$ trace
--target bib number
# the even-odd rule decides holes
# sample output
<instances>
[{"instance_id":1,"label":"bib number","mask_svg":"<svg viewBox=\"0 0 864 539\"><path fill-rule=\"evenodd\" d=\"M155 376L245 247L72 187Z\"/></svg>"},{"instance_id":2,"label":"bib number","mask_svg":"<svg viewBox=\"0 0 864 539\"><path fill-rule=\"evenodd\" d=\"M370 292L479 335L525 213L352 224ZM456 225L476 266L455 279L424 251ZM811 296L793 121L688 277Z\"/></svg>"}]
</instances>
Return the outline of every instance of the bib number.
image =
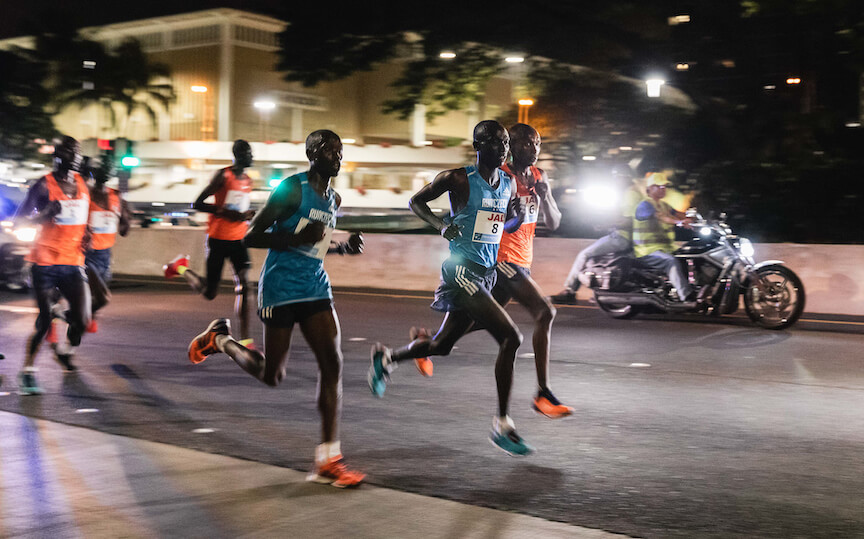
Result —
<instances>
[{"instance_id":1,"label":"bib number","mask_svg":"<svg viewBox=\"0 0 864 539\"><path fill-rule=\"evenodd\" d=\"M478 210L475 220L474 226L473 241L478 243L495 244L499 244L503 233L504 225L506 218L506 214L502 213L483 210Z\"/></svg>"},{"instance_id":2,"label":"bib number","mask_svg":"<svg viewBox=\"0 0 864 539\"><path fill-rule=\"evenodd\" d=\"M296 248L305 255L323 260L328 251L334 229L329 224L325 226L325 233L323 238L313 246L303 245ZM311 221L305 217L301 217L293 234L297 234L307 226Z\"/></svg>"},{"instance_id":3,"label":"bib number","mask_svg":"<svg viewBox=\"0 0 864 539\"><path fill-rule=\"evenodd\" d=\"M83 198L71 200L60 200L62 210L55 218L54 222L58 225L83 225L87 223L89 207L89 200Z\"/></svg>"},{"instance_id":4,"label":"bib number","mask_svg":"<svg viewBox=\"0 0 864 539\"><path fill-rule=\"evenodd\" d=\"M117 214L111 211L98 211L96 212L91 212L89 223L93 233L100 234L116 234L119 220Z\"/></svg>"},{"instance_id":5,"label":"bib number","mask_svg":"<svg viewBox=\"0 0 864 539\"><path fill-rule=\"evenodd\" d=\"M228 209L240 212L244 212L248 210L250 206L250 198L249 193L243 191L231 190L226 193L225 206Z\"/></svg>"},{"instance_id":6,"label":"bib number","mask_svg":"<svg viewBox=\"0 0 864 539\"><path fill-rule=\"evenodd\" d=\"M520 197L522 204L524 204L526 208L525 218L522 224L529 224L538 222L539 206L533 194Z\"/></svg>"}]
</instances>

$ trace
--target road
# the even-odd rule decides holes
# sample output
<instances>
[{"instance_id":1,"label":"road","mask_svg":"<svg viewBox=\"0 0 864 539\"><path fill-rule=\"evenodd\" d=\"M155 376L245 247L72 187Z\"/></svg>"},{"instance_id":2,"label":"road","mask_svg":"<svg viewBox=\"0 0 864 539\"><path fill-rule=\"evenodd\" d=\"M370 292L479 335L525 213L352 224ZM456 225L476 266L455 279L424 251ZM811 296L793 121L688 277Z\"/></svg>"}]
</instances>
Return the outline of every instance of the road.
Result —
<instances>
[{"instance_id":1,"label":"road","mask_svg":"<svg viewBox=\"0 0 864 539\"><path fill-rule=\"evenodd\" d=\"M519 352L511 413L521 434L539 450L525 460L508 457L487 443L487 435L495 408L494 341L485 332L467 335L449 357L436 359L434 378L422 378L409 362L397 370L383 400L372 397L365 382L371 343L404 344L410 325L438 326L426 294L338 291L335 299L343 331L344 375L343 449L351 464L367 472L372 484L634 536L653 537L828 537L864 535L864 461L860 457L864 436L864 326L858 323L805 322L786 332L761 331L742 320L663 319L612 320L591 306L560 307L553 331L551 370L555 394L577 409L573 418L556 422L536 415L529 409L535 383L530 344L531 324L519 305L508 309L527 337ZM32 299L0 291L0 373L6 376L0 410L152 441L301 470L308 469L319 428L315 402L316 365L298 331L285 383L273 390L248 377L224 355L194 367L184 358L187 344L212 318L230 314L232 301L228 290L209 303L178 286L118 281L112 304L103 313L98 334L87 335L79 353L80 374L64 376L45 350L40 356L40 380L48 392L42 397L18 397L11 388L35 314Z\"/></svg>"}]
</instances>

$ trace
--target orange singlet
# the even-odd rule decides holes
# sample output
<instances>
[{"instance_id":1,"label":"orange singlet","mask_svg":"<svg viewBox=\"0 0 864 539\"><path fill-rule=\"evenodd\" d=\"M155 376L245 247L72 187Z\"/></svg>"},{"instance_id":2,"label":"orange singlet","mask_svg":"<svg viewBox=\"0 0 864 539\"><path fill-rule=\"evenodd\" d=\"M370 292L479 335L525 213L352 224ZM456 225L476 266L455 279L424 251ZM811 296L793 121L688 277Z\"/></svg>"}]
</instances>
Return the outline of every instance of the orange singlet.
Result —
<instances>
[{"instance_id":1,"label":"orange singlet","mask_svg":"<svg viewBox=\"0 0 864 539\"><path fill-rule=\"evenodd\" d=\"M45 175L45 179L50 201L59 201L63 210L50 221L42 224L28 259L33 264L41 266L66 265L83 266L85 257L82 248L82 241L87 225L89 205L89 192L86 184L80 174L74 173L77 190L76 198L71 198L64 193L52 174Z\"/></svg>"},{"instance_id":2,"label":"orange singlet","mask_svg":"<svg viewBox=\"0 0 864 539\"><path fill-rule=\"evenodd\" d=\"M121 211L121 202L116 190L108 188L106 188L108 204L106 208L100 207L91 197L89 208L89 223L92 234L90 249L95 250L103 250L112 247L115 243Z\"/></svg>"},{"instance_id":3,"label":"orange singlet","mask_svg":"<svg viewBox=\"0 0 864 539\"><path fill-rule=\"evenodd\" d=\"M238 179L229 166L222 170L225 182L220 190L215 193L215 205L220 208L225 208L241 212L247 211L250 206L251 180L247 174L243 173ZM231 221L211 214L209 218L208 234L210 238L222 240L241 240L245 236L249 223L245 221Z\"/></svg>"},{"instance_id":4,"label":"orange singlet","mask_svg":"<svg viewBox=\"0 0 864 539\"><path fill-rule=\"evenodd\" d=\"M522 203L526 206L526 215L522 225L513 233L504 232L501 239L497 258L497 262L507 262L530 269L533 257L533 242L538 218L539 204L537 195L519 182L507 164L501 168L513 178L517 188L517 195L522 199ZM531 165L530 170L536 182L542 181L542 174L537 167Z\"/></svg>"}]
</instances>

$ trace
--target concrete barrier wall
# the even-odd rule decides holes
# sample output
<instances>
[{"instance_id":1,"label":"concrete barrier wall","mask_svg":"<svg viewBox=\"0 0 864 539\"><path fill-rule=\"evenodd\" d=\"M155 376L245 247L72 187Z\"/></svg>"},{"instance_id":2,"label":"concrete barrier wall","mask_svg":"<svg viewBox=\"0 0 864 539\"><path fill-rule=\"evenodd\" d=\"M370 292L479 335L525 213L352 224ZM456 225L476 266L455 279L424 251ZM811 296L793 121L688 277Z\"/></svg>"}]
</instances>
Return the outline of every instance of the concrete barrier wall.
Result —
<instances>
[{"instance_id":1,"label":"concrete barrier wall","mask_svg":"<svg viewBox=\"0 0 864 539\"><path fill-rule=\"evenodd\" d=\"M367 234L365 254L356 257L331 255L324 261L334 286L426 291L433 291L438 284L440 265L447 255L447 242L437 236L413 235ZM757 261L781 259L802 278L807 295L806 312L857 315L864 315L864 245L755 244ZM134 228L127 238L120 238L114 250L114 273L121 274L155 276L160 275L163 264L179 253L192 255L192 268L203 273L205 232L203 228L160 227L145 229ZM550 295L559 291L577 253L593 241L584 239L536 238L535 243L535 259L532 275L543 290ZM266 251L252 248L253 279L257 279ZM230 280L230 268L227 262L223 275ZM584 291L580 291L582 298L588 297ZM338 232L333 239L341 238Z\"/></svg>"}]
</instances>

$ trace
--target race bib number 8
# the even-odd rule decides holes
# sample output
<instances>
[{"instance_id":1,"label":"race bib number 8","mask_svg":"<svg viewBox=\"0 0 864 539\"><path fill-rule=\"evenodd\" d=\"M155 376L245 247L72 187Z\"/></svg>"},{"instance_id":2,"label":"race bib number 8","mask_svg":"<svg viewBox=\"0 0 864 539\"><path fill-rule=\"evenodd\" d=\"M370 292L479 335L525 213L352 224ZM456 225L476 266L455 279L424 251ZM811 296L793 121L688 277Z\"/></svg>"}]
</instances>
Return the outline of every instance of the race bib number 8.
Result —
<instances>
[{"instance_id":1,"label":"race bib number 8","mask_svg":"<svg viewBox=\"0 0 864 539\"><path fill-rule=\"evenodd\" d=\"M89 200L85 199L76 199L72 200L60 200L62 210L55 218L55 224L60 225L82 225L87 223L89 208Z\"/></svg>"},{"instance_id":2,"label":"race bib number 8","mask_svg":"<svg viewBox=\"0 0 864 539\"><path fill-rule=\"evenodd\" d=\"M538 219L539 208L534 195L520 196L522 204L524 204L526 209L525 218L523 222L525 224L537 223Z\"/></svg>"},{"instance_id":3,"label":"race bib number 8","mask_svg":"<svg viewBox=\"0 0 864 539\"><path fill-rule=\"evenodd\" d=\"M250 196L248 192L233 190L227 191L225 202L225 207L233 211L244 212L248 210L250 206Z\"/></svg>"},{"instance_id":4,"label":"race bib number 8","mask_svg":"<svg viewBox=\"0 0 864 539\"><path fill-rule=\"evenodd\" d=\"M506 214L502 213L482 210L478 210L474 225L473 241L478 243L499 244L503 233L504 223L506 219Z\"/></svg>"}]
</instances>

